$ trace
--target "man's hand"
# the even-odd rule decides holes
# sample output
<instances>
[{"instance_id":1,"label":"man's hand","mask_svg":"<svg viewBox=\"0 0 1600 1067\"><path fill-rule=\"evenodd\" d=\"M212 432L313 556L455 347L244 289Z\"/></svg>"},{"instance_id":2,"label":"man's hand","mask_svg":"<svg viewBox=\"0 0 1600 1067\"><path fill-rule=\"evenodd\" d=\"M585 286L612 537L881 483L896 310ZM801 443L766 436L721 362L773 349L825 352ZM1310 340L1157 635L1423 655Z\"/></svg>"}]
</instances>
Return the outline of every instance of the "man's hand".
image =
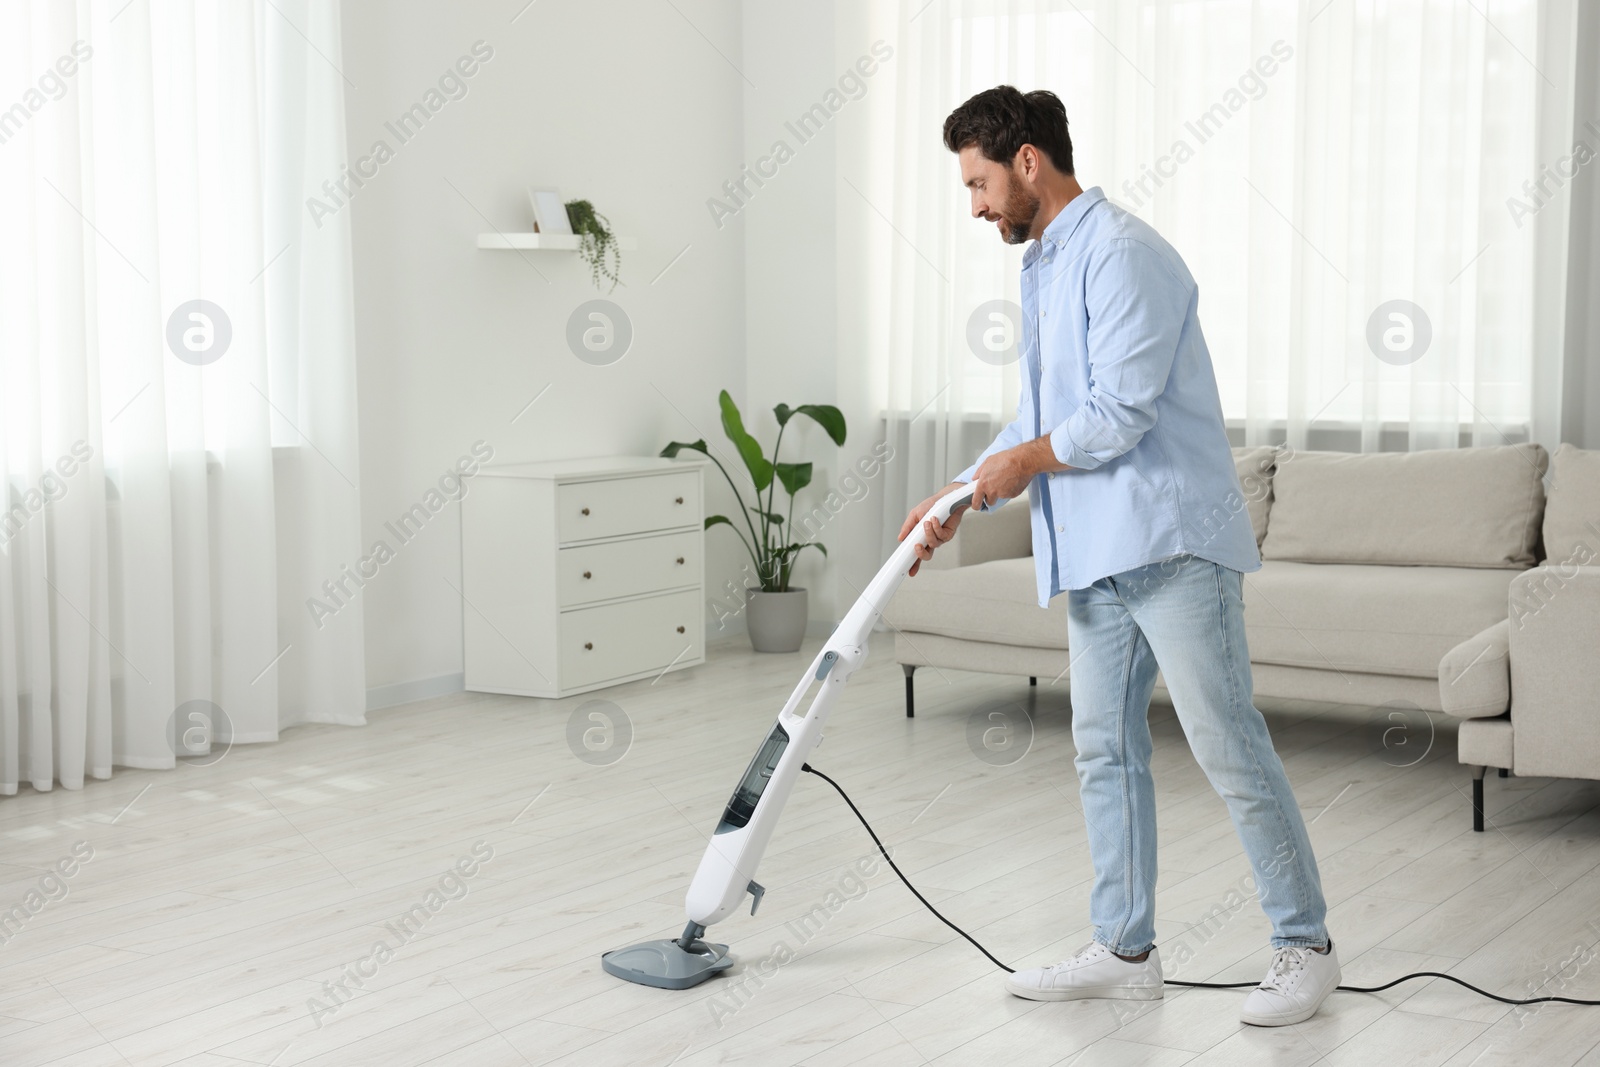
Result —
<instances>
[{"instance_id":1,"label":"man's hand","mask_svg":"<svg viewBox=\"0 0 1600 1067\"><path fill-rule=\"evenodd\" d=\"M913 531L919 522L923 522L927 535L927 543L917 545L914 550L917 558L908 572L908 576L916 576L922 561L931 560L933 549L953 538L967 505L962 505L954 509L948 519L942 524L935 524L931 519L924 521L924 517L939 499L967 483L953 482L913 508L902 527L896 540L903 541Z\"/></svg>"},{"instance_id":2,"label":"man's hand","mask_svg":"<svg viewBox=\"0 0 1600 1067\"><path fill-rule=\"evenodd\" d=\"M1024 444L993 454L980 465L973 480L974 497L972 507L977 508L1020 496L1035 476L1044 473L1070 469L1056 458L1048 436L1042 436Z\"/></svg>"}]
</instances>

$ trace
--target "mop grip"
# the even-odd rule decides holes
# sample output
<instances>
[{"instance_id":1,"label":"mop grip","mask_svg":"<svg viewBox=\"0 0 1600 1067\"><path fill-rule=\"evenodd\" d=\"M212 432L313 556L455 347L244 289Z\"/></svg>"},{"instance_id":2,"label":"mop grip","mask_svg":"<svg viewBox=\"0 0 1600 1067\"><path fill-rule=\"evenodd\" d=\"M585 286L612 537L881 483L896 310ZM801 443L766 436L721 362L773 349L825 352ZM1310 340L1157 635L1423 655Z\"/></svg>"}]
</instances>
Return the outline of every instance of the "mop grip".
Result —
<instances>
[{"instance_id":1,"label":"mop grip","mask_svg":"<svg viewBox=\"0 0 1600 1067\"><path fill-rule=\"evenodd\" d=\"M954 490L937 500L924 516L924 520L933 520L943 525L957 508L965 505L970 506L974 495L970 483ZM920 521L917 529L921 529Z\"/></svg>"}]
</instances>

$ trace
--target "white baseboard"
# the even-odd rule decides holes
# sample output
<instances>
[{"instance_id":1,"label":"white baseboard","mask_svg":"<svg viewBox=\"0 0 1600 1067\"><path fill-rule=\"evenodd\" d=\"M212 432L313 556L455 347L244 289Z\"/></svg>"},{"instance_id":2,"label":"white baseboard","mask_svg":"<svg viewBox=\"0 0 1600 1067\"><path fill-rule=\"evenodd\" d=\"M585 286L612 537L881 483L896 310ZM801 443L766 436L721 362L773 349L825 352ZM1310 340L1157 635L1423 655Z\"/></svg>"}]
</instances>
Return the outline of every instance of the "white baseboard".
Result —
<instances>
[{"instance_id":1,"label":"white baseboard","mask_svg":"<svg viewBox=\"0 0 1600 1067\"><path fill-rule=\"evenodd\" d=\"M375 687L367 689L366 710L372 711L464 691L464 673L456 673L430 678Z\"/></svg>"},{"instance_id":2,"label":"white baseboard","mask_svg":"<svg viewBox=\"0 0 1600 1067\"><path fill-rule=\"evenodd\" d=\"M376 687L367 689L366 710L373 711L465 691L464 673L458 673ZM742 616L732 616L725 618L720 629L713 620L706 625L706 641L733 637L745 637L747 632ZM825 638L832 634L838 623L824 620L809 620L806 629L807 638Z\"/></svg>"},{"instance_id":3,"label":"white baseboard","mask_svg":"<svg viewBox=\"0 0 1600 1067\"><path fill-rule=\"evenodd\" d=\"M736 616L730 615L723 620L720 628L715 620L711 620L706 623L706 637L708 641L736 636L745 636L749 632L741 614ZM825 638L832 634L838 623L834 621L812 619L807 621L805 634L809 638Z\"/></svg>"}]
</instances>

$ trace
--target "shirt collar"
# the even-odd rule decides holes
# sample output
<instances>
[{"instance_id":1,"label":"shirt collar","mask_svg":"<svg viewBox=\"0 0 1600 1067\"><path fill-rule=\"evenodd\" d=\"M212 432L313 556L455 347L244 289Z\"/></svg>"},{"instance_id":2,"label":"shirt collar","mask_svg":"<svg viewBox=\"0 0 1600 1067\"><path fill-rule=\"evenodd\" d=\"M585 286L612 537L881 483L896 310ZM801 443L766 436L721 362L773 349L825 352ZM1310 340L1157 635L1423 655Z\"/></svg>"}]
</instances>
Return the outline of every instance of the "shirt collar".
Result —
<instances>
[{"instance_id":1,"label":"shirt collar","mask_svg":"<svg viewBox=\"0 0 1600 1067\"><path fill-rule=\"evenodd\" d=\"M1089 211L1097 203L1106 199L1101 187L1097 186L1085 190L1069 202L1046 228L1041 237L1025 254L1025 266L1041 255L1044 244L1052 244L1058 248L1064 248Z\"/></svg>"}]
</instances>

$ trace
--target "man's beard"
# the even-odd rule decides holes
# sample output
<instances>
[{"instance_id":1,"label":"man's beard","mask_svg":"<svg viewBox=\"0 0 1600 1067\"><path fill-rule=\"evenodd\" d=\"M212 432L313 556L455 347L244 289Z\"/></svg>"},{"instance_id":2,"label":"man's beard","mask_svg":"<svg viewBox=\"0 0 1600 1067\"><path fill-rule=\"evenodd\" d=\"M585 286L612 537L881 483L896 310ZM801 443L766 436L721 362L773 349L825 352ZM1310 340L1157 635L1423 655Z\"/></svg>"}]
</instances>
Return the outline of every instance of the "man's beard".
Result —
<instances>
[{"instance_id":1,"label":"man's beard","mask_svg":"<svg viewBox=\"0 0 1600 1067\"><path fill-rule=\"evenodd\" d=\"M1017 183L1012 185L1002 206L1001 214L1010 226L1004 240L1011 244L1022 244L1030 239L1030 232L1034 221L1041 207L1040 199L1028 193L1026 188Z\"/></svg>"}]
</instances>

